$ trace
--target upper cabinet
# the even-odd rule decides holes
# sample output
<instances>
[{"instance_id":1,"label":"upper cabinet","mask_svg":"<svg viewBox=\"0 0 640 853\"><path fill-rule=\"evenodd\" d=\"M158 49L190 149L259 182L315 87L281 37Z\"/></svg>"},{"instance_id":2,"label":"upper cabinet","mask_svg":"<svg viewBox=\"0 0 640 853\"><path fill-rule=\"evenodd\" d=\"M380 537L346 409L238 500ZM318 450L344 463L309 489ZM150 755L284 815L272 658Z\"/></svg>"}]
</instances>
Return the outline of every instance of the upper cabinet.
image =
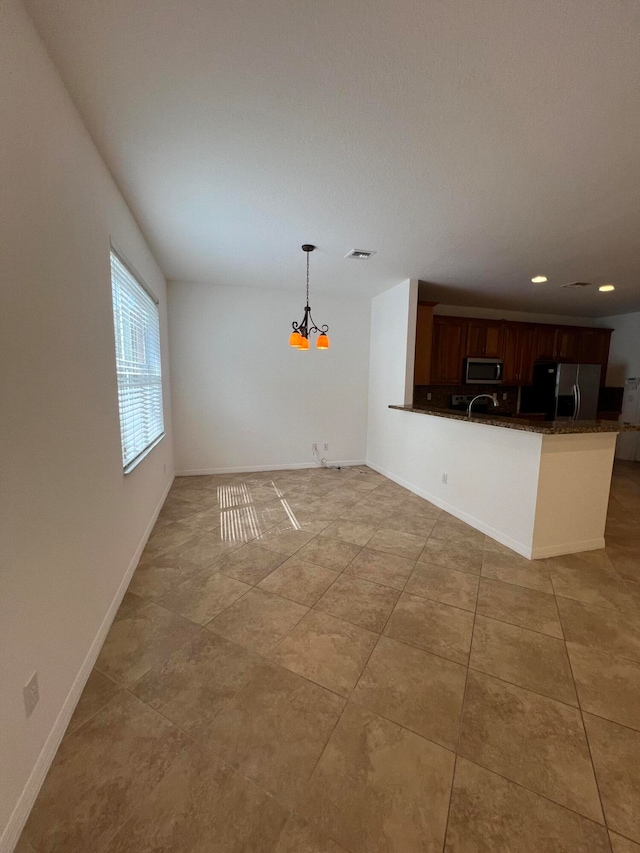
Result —
<instances>
[{"instance_id":1,"label":"upper cabinet","mask_svg":"<svg viewBox=\"0 0 640 853\"><path fill-rule=\"evenodd\" d=\"M458 384L462 382L463 360L466 354L467 332L467 320L463 318L446 317L436 315L433 319L433 334L431 360L431 383Z\"/></svg>"},{"instance_id":2,"label":"upper cabinet","mask_svg":"<svg viewBox=\"0 0 640 853\"><path fill-rule=\"evenodd\" d=\"M611 330L595 328L433 315L433 305L419 305L416 344L415 384L462 384L464 357L503 358L503 383L509 385L529 385L532 380L534 363L543 360L602 364L601 384L605 384Z\"/></svg>"},{"instance_id":3,"label":"upper cabinet","mask_svg":"<svg viewBox=\"0 0 640 853\"><path fill-rule=\"evenodd\" d=\"M500 357L502 350L503 322L479 319L469 319L467 325L466 357Z\"/></svg>"}]
</instances>

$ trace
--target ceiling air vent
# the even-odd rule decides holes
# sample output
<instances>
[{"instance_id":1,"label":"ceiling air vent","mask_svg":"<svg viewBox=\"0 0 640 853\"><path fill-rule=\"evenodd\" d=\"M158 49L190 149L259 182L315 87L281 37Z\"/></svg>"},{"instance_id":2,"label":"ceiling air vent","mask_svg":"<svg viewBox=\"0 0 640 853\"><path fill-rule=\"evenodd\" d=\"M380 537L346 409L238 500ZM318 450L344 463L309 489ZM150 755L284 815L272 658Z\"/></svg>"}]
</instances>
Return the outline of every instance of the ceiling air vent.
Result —
<instances>
[{"instance_id":1,"label":"ceiling air vent","mask_svg":"<svg viewBox=\"0 0 640 853\"><path fill-rule=\"evenodd\" d=\"M589 282L571 282L573 283L568 283L560 286L564 289L573 289L589 287L593 284Z\"/></svg>"},{"instance_id":2,"label":"ceiling air vent","mask_svg":"<svg viewBox=\"0 0 640 853\"><path fill-rule=\"evenodd\" d=\"M354 249L348 253L345 257L347 258L358 259L362 260L367 259L376 254L375 251L362 250L358 250Z\"/></svg>"}]
</instances>

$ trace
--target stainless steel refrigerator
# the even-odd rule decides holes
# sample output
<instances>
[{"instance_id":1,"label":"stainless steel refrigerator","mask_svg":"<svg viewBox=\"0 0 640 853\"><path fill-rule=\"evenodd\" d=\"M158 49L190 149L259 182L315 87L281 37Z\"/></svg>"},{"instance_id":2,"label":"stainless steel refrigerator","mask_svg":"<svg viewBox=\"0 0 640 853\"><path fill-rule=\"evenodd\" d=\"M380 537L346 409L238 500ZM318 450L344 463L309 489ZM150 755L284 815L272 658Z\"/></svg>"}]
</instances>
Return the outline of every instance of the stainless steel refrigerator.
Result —
<instances>
[{"instance_id":1,"label":"stainless steel refrigerator","mask_svg":"<svg viewBox=\"0 0 640 853\"><path fill-rule=\"evenodd\" d=\"M573 364L567 363L541 362L534 365L533 382L531 386L522 388L520 413L543 412L550 420L592 420L596 418L601 370L601 364Z\"/></svg>"}]
</instances>

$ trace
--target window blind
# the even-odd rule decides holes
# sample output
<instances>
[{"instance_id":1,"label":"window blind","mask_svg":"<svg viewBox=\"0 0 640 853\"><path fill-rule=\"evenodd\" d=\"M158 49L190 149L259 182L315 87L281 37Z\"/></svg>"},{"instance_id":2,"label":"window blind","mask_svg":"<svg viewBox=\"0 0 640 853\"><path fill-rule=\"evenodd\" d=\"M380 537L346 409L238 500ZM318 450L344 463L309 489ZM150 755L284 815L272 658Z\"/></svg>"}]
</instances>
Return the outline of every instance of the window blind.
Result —
<instances>
[{"instance_id":1,"label":"window blind","mask_svg":"<svg viewBox=\"0 0 640 853\"><path fill-rule=\"evenodd\" d=\"M123 465L125 472L129 471L153 444L162 436L164 431L163 416L159 316L157 304L116 253L111 251L111 271L118 393Z\"/></svg>"}]
</instances>

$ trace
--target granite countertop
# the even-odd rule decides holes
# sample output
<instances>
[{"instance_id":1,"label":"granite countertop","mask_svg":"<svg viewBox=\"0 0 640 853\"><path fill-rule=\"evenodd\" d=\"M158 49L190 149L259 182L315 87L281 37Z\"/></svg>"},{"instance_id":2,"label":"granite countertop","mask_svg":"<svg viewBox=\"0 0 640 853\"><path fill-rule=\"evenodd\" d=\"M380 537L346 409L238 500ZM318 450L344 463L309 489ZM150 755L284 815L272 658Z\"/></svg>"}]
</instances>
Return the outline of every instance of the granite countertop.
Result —
<instances>
[{"instance_id":1,"label":"granite countertop","mask_svg":"<svg viewBox=\"0 0 640 853\"><path fill-rule=\"evenodd\" d=\"M501 416L474 412L470 419L466 413L456 410L439 408L417 407L406 405L390 405L388 408L445 418L531 432L545 434L569 434L602 433L634 431L640 430L640 425L621 424L616 421L599 420L555 421L530 420L520 416Z\"/></svg>"}]
</instances>

